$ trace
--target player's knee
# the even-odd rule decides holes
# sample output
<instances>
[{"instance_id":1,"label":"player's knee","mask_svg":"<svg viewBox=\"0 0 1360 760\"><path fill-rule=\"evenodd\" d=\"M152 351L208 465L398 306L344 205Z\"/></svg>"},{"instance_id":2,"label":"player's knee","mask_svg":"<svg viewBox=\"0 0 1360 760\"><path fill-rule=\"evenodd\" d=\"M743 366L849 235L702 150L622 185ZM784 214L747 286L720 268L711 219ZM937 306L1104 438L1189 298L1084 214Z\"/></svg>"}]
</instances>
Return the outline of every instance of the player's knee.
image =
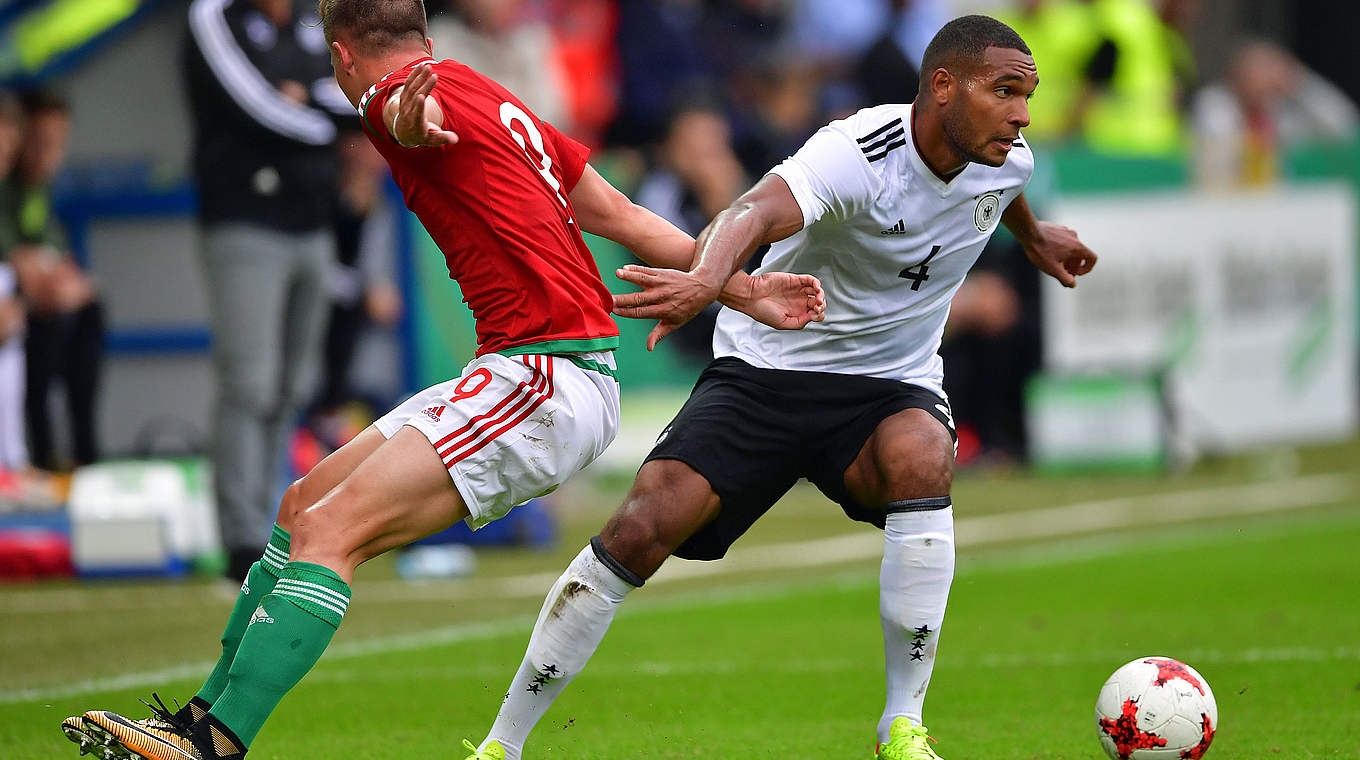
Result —
<instances>
[{"instance_id":1,"label":"player's knee","mask_svg":"<svg viewBox=\"0 0 1360 760\"><path fill-rule=\"evenodd\" d=\"M276 520L277 524L292 535L294 531L294 525L297 515L310 504L306 503L305 496L306 489L303 483L303 479L298 479L289 485L283 495Z\"/></svg>"},{"instance_id":2,"label":"player's knee","mask_svg":"<svg viewBox=\"0 0 1360 760\"><path fill-rule=\"evenodd\" d=\"M952 486L954 463L952 441L939 436L920 435L882 455L878 463L885 491L880 496L885 503L905 499L948 495Z\"/></svg>"},{"instance_id":3,"label":"player's knee","mask_svg":"<svg viewBox=\"0 0 1360 760\"><path fill-rule=\"evenodd\" d=\"M339 561L348 562L352 552L357 548L345 526L328 517L324 501L343 499L347 497L339 488L320 500L311 504L300 506L293 515L291 533L291 556L296 559L330 566Z\"/></svg>"},{"instance_id":4,"label":"player's knee","mask_svg":"<svg viewBox=\"0 0 1360 760\"><path fill-rule=\"evenodd\" d=\"M623 507L610 518L600 536L608 552L624 566L636 572L650 563L649 558L658 553L668 554L669 550L663 545L661 528L653 511L649 509L643 501L633 499L631 495Z\"/></svg>"}]
</instances>

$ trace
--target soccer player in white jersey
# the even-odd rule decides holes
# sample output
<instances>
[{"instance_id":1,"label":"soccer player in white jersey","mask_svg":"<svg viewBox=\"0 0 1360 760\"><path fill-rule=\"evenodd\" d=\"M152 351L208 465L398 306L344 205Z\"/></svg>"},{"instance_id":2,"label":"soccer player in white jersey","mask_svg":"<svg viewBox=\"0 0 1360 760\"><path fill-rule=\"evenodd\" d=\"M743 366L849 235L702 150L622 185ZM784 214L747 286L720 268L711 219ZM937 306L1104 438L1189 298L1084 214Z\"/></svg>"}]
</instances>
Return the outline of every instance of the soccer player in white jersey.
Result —
<instances>
[{"instance_id":1,"label":"soccer player in white jersey","mask_svg":"<svg viewBox=\"0 0 1360 760\"><path fill-rule=\"evenodd\" d=\"M1097 258L1066 228L1036 220L1022 194L1035 160L1018 131L1029 124L1027 100L1039 81L1028 47L1012 29L986 16L966 16L946 24L926 50L916 104L872 107L824 128L713 221L701 236L691 272L633 267L623 275L645 289L616 299L616 314L662 320L649 338L649 346L714 299L722 282L762 243L773 244L760 271L805 271L819 278L826 292L826 320L797 332L776 332L726 308L718 319L712 362L641 468L623 505L551 589L497 719L473 759L519 758L530 729L595 650L624 596L653 574L668 556L715 560L801 477L808 478L851 517L886 529L879 598L886 654L887 700L878 728L878 759L937 759L921 724L923 699L930 678L955 563L950 491L954 460L953 422L941 386L943 364L937 354L952 297L999 222L1009 226L1035 265L1069 287Z\"/></svg>"}]
</instances>

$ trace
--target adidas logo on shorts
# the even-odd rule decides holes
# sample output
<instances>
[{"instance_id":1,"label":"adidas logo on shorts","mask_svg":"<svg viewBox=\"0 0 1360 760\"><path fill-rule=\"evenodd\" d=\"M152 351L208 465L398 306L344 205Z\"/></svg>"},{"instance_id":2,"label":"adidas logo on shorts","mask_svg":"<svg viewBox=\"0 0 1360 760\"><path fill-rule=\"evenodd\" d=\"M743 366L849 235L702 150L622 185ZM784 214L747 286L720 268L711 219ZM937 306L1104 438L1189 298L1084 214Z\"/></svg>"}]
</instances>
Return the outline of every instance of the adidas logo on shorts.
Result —
<instances>
[{"instance_id":1,"label":"adidas logo on shorts","mask_svg":"<svg viewBox=\"0 0 1360 760\"><path fill-rule=\"evenodd\" d=\"M424 410L423 413L433 421L439 421L443 411L446 407L441 404L436 406L432 406Z\"/></svg>"}]
</instances>

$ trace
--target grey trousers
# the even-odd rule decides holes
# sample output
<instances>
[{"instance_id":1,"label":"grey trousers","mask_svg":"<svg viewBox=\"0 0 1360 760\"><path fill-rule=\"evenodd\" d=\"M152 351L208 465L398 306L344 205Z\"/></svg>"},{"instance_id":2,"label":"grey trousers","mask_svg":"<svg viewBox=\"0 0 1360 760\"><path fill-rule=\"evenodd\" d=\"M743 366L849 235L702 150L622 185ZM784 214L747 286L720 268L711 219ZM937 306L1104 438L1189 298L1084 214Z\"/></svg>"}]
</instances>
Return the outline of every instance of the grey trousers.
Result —
<instances>
[{"instance_id":1,"label":"grey trousers","mask_svg":"<svg viewBox=\"0 0 1360 760\"><path fill-rule=\"evenodd\" d=\"M201 254L212 322L214 367L218 387L213 448L214 486L222 541L229 552L263 548L268 541L277 511L275 489L288 435L300 409L311 398L320 374L322 345L328 312L326 273L334 252L334 237L329 230L292 234L245 223L218 224L203 230Z\"/></svg>"}]
</instances>

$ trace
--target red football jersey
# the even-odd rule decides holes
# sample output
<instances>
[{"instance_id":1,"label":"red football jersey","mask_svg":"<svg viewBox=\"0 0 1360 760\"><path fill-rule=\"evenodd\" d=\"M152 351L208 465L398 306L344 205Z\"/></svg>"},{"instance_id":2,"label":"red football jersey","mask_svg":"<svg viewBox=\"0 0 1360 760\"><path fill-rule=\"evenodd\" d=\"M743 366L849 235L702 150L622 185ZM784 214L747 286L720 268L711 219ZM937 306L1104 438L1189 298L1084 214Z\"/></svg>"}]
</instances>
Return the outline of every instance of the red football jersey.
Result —
<instances>
[{"instance_id":1,"label":"red football jersey","mask_svg":"<svg viewBox=\"0 0 1360 760\"><path fill-rule=\"evenodd\" d=\"M444 113L444 128L456 132L460 141L450 146L403 148L388 134L381 112L389 96L424 58L386 76L365 94L358 107L371 141L388 162L408 208L415 213L445 256L450 277L458 282L475 319L479 356L488 353L539 353L599 350L617 348L619 332L610 315L612 300L578 228L568 195L584 171L589 150L533 115L511 92L452 59L433 63L438 80L432 93Z\"/></svg>"}]
</instances>

